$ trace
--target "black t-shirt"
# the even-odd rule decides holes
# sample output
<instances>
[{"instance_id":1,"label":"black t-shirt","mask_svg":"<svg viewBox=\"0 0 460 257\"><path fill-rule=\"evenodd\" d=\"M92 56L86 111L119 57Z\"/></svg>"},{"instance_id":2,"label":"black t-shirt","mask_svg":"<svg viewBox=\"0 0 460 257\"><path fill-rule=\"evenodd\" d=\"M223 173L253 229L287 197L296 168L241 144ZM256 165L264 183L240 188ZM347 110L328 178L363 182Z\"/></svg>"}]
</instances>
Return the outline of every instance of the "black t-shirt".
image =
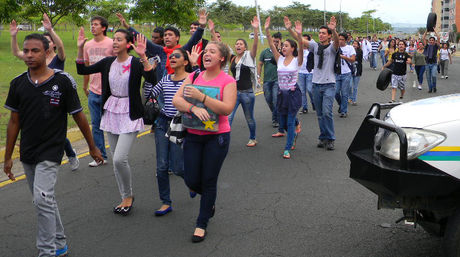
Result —
<instances>
[{"instance_id":1,"label":"black t-shirt","mask_svg":"<svg viewBox=\"0 0 460 257\"><path fill-rule=\"evenodd\" d=\"M240 72L240 76L238 81L237 82L237 90L247 90L252 88L251 72L250 68L244 65L241 65ZM234 78L236 77L236 61L235 63L236 56L234 59L232 56L232 60L230 68Z\"/></svg>"},{"instance_id":2,"label":"black t-shirt","mask_svg":"<svg viewBox=\"0 0 460 257\"><path fill-rule=\"evenodd\" d=\"M411 58L409 54L406 52L400 53L399 51L392 54L393 66L393 74L396 75L406 75L407 66L407 62L406 64L408 58Z\"/></svg>"},{"instance_id":3,"label":"black t-shirt","mask_svg":"<svg viewBox=\"0 0 460 257\"><path fill-rule=\"evenodd\" d=\"M31 80L28 72L25 72L11 81L8 96L5 105L6 108L19 113L21 135L20 146L20 160L25 163L30 164L36 164L43 161L51 161L61 163L63 154L67 128L67 113L74 114L82 111L76 88L76 83L72 77L67 73L59 70L54 70L55 74L41 84L35 84Z\"/></svg>"}]
</instances>

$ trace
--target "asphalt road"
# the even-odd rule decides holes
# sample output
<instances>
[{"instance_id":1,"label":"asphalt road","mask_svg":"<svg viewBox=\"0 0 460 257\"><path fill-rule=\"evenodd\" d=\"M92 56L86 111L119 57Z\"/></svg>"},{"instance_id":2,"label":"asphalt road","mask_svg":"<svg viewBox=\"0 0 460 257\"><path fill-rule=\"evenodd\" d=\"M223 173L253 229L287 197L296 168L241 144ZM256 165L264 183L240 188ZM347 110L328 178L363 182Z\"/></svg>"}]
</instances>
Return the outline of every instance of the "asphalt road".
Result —
<instances>
[{"instance_id":1,"label":"asphalt road","mask_svg":"<svg viewBox=\"0 0 460 257\"><path fill-rule=\"evenodd\" d=\"M160 205L155 174L155 149L153 133L137 139L130 156L136 200L133 211L127 218L112 214L112 207L118 203L119 195L111 164L96 168L88 168L89 157L82 158L79 171L71 172L68 165L62 165L56 189L58 202L65 228L71 256L123 257L128 256L438 256L442 255L441 239L429 235L420 228L395 223L402 215L401 210L377 210L377 197L349 177L349 161L345 153L372 102L387 102L390 98L390 91L380 92L374 86L379 71L372 71L366 63L358 94L358 106L350 106L348 119L339 118L334 104L336 137L336 151L328 151L316 148L319 131L316 116L312 111L308 114L298 116L304 128L297 141L297 149L293 151L291 160L281 159L286 138L270 138L275 131L271 126L270 114L262 94L256 98L257 139L260 143L254 148L246 148L249 132L240 108L234 122L230 150L219 177L216 216L209 222L207 239L201 244L192 244L190 240L199 208L199 198L190 199L182 178L171 176L171 187L174 212L162 217L155 217L153 213ZM36 256L37 252L35 248L36 218L29 191L24 180L0 188L0 256ZM450 68L449 80L438 80L438 95L457 92L460 67L460 59L456 58ZM410 81L404 101L430 97L425 87L423 92L411 87Z\"/></svg>"}]
</instances>

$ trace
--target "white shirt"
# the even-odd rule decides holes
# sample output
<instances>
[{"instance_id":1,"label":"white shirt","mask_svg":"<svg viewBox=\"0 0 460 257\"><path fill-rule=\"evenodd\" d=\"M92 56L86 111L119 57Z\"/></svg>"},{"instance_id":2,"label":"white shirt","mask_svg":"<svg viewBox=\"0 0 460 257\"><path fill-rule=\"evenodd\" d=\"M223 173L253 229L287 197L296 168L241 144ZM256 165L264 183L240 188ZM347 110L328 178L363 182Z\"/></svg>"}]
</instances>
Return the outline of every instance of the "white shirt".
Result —
<instances>
[{"instance_id":1,"label":"white shirt","mask_svg":"<svg viewBox=\"0 0 460 257\"><path fill-rule=\"evenodd\" d=\"M440 52L440 59L443 60L449 60L449 50L447 49L441 49Z\"/></svg>"},{"instance_id":2,"label":"white shirt","mask_svg":"<svg viewBox=\"0 0 460 257\"><path fill-rule=\"evenodd\" d=\"M284 56L280 56L278 60L277 67L278 76L279 88L281 90L289 90L294 89L298 79L298 73L300 68L298 64L298 60L297 57L294 57L291 62L287 65L284 64L285 57Z\"/></svg>"},{"instance_id":3,"label":"white shirt","mask_svg":"<svg viewBox=\"0 0 460 257\"><path fill-rule=\"evenodd\" d=\"M350 58L354 55L356 56L356 53L355 48L349 45L345 45L347 46L340 47L343 55ZM341 58L341 74L343 74L350 73L351 71L348 65L346 60ZM351 64L350 61L349 63Z\"/></svg>"}]
</instances>

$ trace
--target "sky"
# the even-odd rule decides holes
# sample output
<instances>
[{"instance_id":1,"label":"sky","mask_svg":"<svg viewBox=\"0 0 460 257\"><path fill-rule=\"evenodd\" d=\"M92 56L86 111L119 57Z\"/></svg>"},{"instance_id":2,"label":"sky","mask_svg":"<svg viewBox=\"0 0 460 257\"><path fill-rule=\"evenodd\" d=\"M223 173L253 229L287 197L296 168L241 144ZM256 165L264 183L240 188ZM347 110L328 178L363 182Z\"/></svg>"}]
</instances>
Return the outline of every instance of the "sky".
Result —
<instances>
[{"instance_id":1,"label":"sky","mask_svg":"<svg viewBox=\"0 0 460 257\"><path fill-rule=\"evenodd\" d=\"M357 17L361 16L363 11L374 9L378 11L372 15L374 17L379 17L385 22L392 24L400 23L419 24L425 24L428 14L431 9L431 0L326 0L326 11L339 11L341 2L343 12L347 12L352 17ZM274 6L284 7L292 4L293 0L257 0L262 9L266 10L270 9ZM303 4L310 4L312 9L324 10L324 0L295 0ZM238 5L245 6L254 5L254 0L230 0ZM216 1L214 0L207 0L208 4Z\"/></svg>"}]
</instances>

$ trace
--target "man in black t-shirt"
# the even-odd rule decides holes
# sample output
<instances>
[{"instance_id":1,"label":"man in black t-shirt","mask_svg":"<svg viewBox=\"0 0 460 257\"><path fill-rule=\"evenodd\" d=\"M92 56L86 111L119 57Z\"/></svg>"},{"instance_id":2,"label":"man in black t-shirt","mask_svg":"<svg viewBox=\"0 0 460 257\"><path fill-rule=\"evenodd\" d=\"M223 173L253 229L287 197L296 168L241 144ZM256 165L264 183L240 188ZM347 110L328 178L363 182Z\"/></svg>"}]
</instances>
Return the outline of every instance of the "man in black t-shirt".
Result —
<instances>
[{"instance_id":1,"label":"man in black t-shirt","mask_svg":"<svg viewBox=\"0 0 460 257\"><path fill-rule=\"evenodd\" d=\"M66 239L55 197L54 192L58 169L62 159L67 127L67 113L71 114L82 132L88 144L91 156L98 162L103 161L100 151L95 146L88 123L84 114L77 94L75 81L70 75L60 70L54 70L47 67L46 58L49 47L48 41L42 34L33 34L26 36L23 49L25 62L29 70L12 80L5 106L11 113L8 125L4 166L4 171L11 180L16 180L11 171L13 163L11 158L15 142L21 130L20 149L20 159L23 165L30 189L33 194L33 201L37 211L38 223L37 247L39 251L39 256L64 256L67 252Z\"/></svg>"},{"instance_id":2,"label":"man in black t-shirt","mask_svg":"<svg viewBox=\"0 0 460 257\"><path fill-rule=\"evenodd\" d=\"M391 102L395 102L396 92L398 88L401 90L401 94L400 99L404 99L403 98L405 91L406 78L407 64L411 64L411 58L409 54L405 51L406 47L406 43L402 39L398 44L398 51L392 54L392 58L381 68L383 69L389 66L393 63L393 72L391 80L392 88L391 98Z\"/></svg>"}]
</instances>

